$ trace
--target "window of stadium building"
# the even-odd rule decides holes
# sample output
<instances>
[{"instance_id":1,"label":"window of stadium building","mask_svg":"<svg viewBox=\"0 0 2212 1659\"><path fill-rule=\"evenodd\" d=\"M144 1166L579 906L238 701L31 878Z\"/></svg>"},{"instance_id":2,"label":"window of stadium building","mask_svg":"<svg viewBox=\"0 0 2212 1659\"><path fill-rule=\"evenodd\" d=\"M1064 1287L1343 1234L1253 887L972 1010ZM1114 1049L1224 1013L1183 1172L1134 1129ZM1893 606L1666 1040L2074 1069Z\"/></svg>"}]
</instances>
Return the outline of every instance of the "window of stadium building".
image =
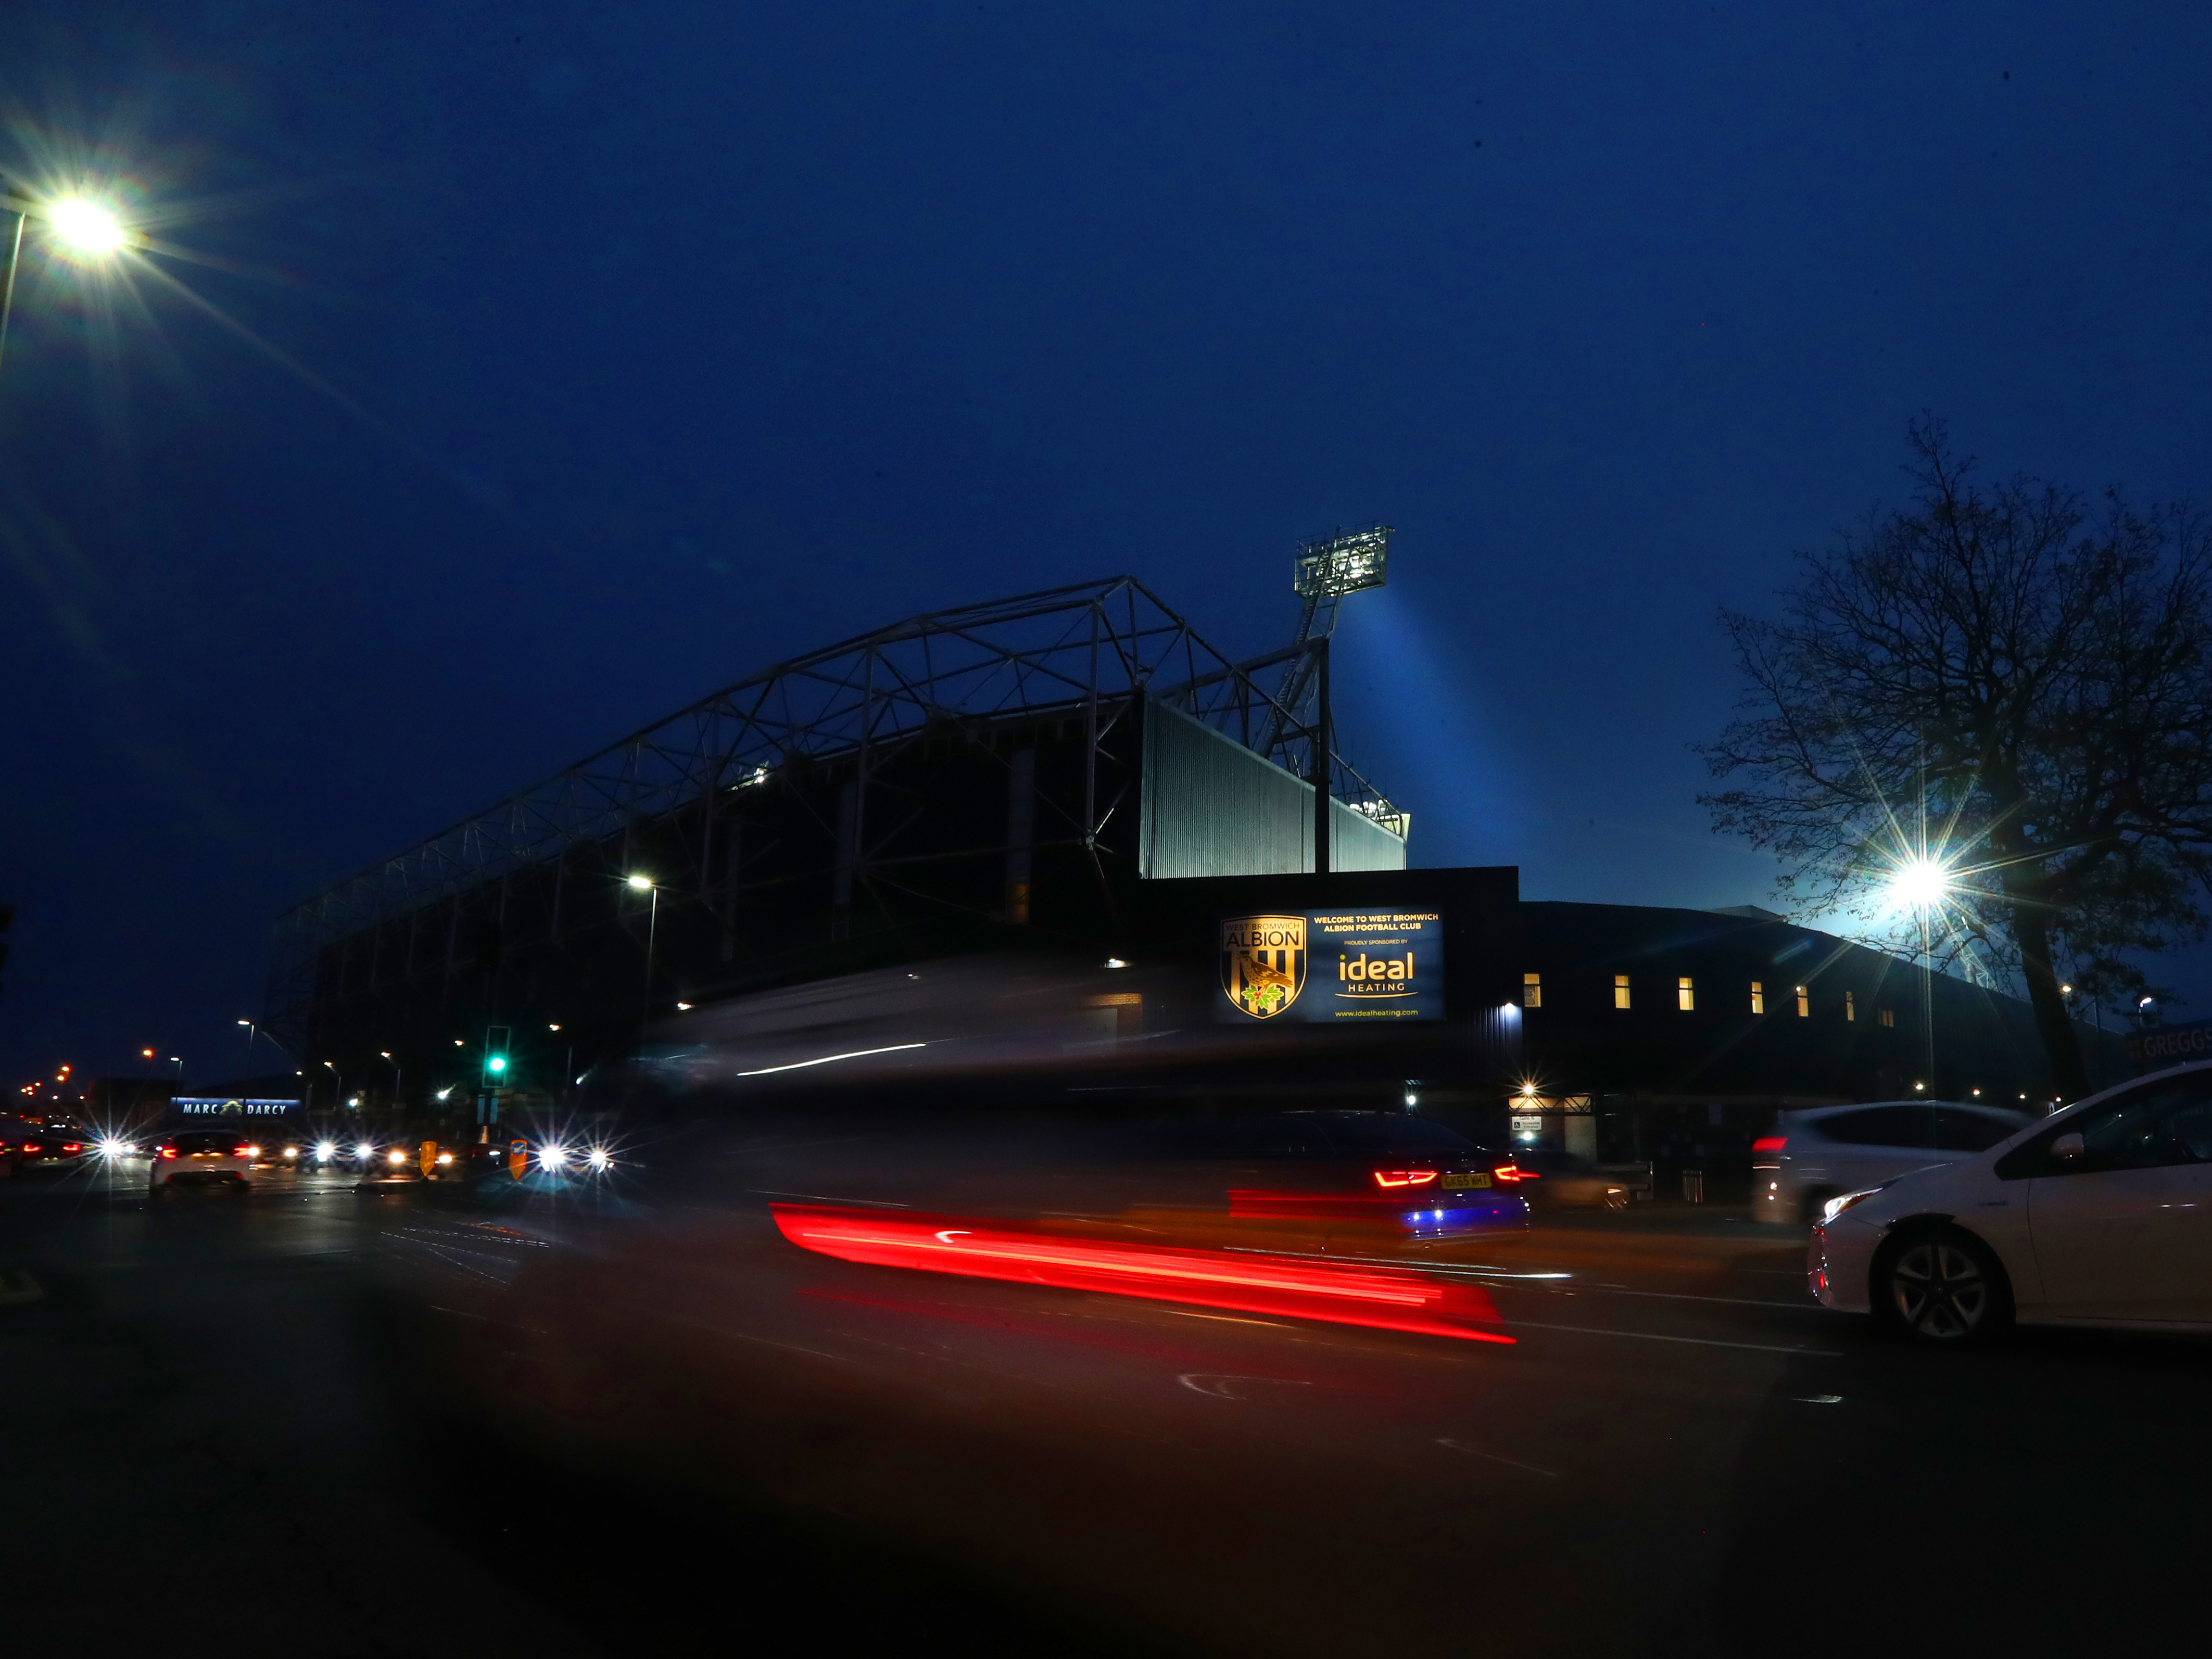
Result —
<instances>
[{"instance_id":1,"label":"window of stadium building","mask_svg":"<svg viewBox=\"0 0 2212 1659\"><path fill-rule=\"evenodd\" d=\"M1613 1005L1616 1009L1626 1010L1632 1006L1629 975L1616 975L1613 981Z\"/></svg>"},{"instance_id":2,"label":"window of stadium building","mask_svg":"<svg viewBox=\"0 0 2212 1659\"><path fill-rule=\"evenodd\" d=\"M1541 977L1540 974L1532 972L1523 974L1523 1006L1527 1008L1537 1008L1541 1006L1542 995Z\"/></svg>"},{"instance_id":3,"label":"window of stadium building","mask_svg":"<svg viewBox=\"0 0 2212 1659\"><path fill-rule=\"evenodd\" d=\"M1797 1016L1801 1018L1809 1018L1809 988L1804 985L1796 985L1794 989Z\"/></svg>"},{"instance_id":4,"label":"window of stadium building","mask_svg":"<svg viewBox=\"0 0 2212 1659\"><path fill-rule=\"evenodd\" d=\"M1681 1012L1693 1012L1695 1006L1694 980L1687 975L1678 978L1678 1006Z\"/></svg>"},{"instance_id":5,"label":"window of stadium building","mask_svg":"<svg viewBox=\"0 0 2212 1659\"><path fill-rule=\"evenodd\" d=\"M1750 986L1750 994L1751 1012L1757 1016L1764 1013L1764 1003L1763 985L1761 981L1753 981Z\"/></svg>"},{"instance_id":6,"label":"window of stadium building","mask_svg":"<svg viewBox=\"0 0 2212 1659\"><path fill-rule=\"evenodd\" d=\"M1885 1027L1893 1028L1896 1023L1894 1010L1890 1008L1883 1008L1878 1011L1879 1024Z\"/></svg>"},{"instance_id":7,"label":"window of stadium building","mask_svg":"<svg viewBox=\"0 0 2212 1659\"><path fill-rule=\"evenodd\" d=\"M1844 994L1844 1017L1848 1022L1855 1022L1856 1017L1855 996L1853 993L1847 990Z\"/></svg>"}]
</instances>

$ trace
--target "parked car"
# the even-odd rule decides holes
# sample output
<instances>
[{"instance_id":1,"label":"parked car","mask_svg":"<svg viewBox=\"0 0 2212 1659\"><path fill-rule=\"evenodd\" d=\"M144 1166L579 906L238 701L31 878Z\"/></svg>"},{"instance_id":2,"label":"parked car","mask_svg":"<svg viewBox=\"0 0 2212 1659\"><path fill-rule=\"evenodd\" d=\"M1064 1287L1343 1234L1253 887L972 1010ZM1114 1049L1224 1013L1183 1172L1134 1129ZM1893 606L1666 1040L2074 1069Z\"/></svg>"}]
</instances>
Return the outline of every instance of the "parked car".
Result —
<instances>
[{"instance_id":1,"label":"parked car","mask_svg":"<svg viewBox=\"0 0 2212 1659\"><path fill-rule=\"evenodd\" d=\"M1907 1100L1831 1107L1782 1113L1771 1133L1753 1141L1753 1213L1755 1219L1803 1225L1816 1218L1826 1200L1838 1194L1869 1188L1917 1169L1957 1162L2006 1139L2035 1120L2027 1114L1974 1103Z\"/></svg>"},{"instance_id":2,"label":"parked car","mask_svg":"<svg viewBox=\"0 0 2212 1659\"><path fill-rule=\"evenodd\" d=\"M1938 1342L1984 1337L2013 1322L2212 1332L2212 1062L2197 1062L2109 1090L2026 1127L1982 1153L1828 1199L1810 1237L1808 1285L1825 1306L1871 1314L1903 1332Z\"/></svg>"}]
</instances>

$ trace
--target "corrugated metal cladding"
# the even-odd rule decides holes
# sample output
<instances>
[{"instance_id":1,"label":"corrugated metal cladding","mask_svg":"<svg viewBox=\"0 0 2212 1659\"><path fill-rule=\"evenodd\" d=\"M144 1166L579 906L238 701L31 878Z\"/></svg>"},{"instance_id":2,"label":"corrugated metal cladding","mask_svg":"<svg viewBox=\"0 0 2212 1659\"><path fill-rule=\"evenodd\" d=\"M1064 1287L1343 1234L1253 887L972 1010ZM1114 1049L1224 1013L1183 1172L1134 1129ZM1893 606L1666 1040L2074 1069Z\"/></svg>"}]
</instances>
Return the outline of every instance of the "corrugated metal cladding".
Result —
<instances>
[{"instance_id":1,"label":"corrugated metal cladding","mask_svg":"<svg viewBox=\"0 0 2212 1659\"><path fill-rule=\"evenodd\" d=\"M1312 787L1211 727L1149 698L1145 709L1139 873L1148 879L1305 872L1312 870ZM1332 870L1339 871L1403 870L1407 860L1405 842L1340 802L1332 802Z\"/></svg>"}]
</instances>

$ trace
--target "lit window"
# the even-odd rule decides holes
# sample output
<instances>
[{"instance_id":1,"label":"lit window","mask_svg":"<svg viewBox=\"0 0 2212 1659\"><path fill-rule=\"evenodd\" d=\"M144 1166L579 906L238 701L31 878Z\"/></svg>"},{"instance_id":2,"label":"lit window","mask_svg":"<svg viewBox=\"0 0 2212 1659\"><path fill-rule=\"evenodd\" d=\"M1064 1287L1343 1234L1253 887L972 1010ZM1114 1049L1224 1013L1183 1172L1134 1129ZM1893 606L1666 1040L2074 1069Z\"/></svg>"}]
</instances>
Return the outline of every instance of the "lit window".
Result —
<instances>
[{"instance_id":1,"label":"lit window","mask_svg":"<svg viewBox=\"0 0 2212 1659\"><path fill-rule=\"evenodd\" d=\"M1694 1010L1694 985L1692 977L1684 976L1678 979L1678 1006L1680 1011L1690 1012Z\"/></svg>"},{"instance_id":2,"label":"lit window","mask_svg":"<svg viewBox=\"0 0 2212 1659\"><path fill-rule=\"evenodd\" d=\"M1853 993L1847 990L1844 994L1844 1012L1847 1022L1854 1022L1856 1018L1855 1000Z\"/></svg>"},{"instance_id":3,"label":"lit window","mask_svg":"<svg viewBox=\"0 0 2212 1659\"><path fill-rule=\"evenodd\" d=\"M1631 1007L1630 980L1627 975L1616 975L1613 982L1613 1005L1616 1009L1627 1009Z\"/></svg>"},{"instance_id":4,"label":"lit window","mask_svg":"<svg viewBox=\"0 0 2212 1659\"><path fill-rule=\"evenodd\" d=\"M1750 987L1751 1012L1756 1015L1764 1013L1763 985L1761 981L1753 981Z\"/></svg>"},{"instance_id":5,"label":"lit window","mask_svg":"<svg viewBox=\"0 0 2212 1659\"><path fill-rule=\"evenodd\" d=\"M1801 1018L1809 1017L1809 994L1808 987L1801 984L1794 988L1796 1015Z\"/></svg>"},{"instance_id":6,"label":"lit window","mask_svg":"<svg viewBox=\"0 0 2212 1659\"><path fill-rule=\"evenodd\" d=\"M1523 1007L1534 1009L1541 1006L1542 994L1540 974L1532 972L1523 974Z\"/></svg>"}]
</instances>

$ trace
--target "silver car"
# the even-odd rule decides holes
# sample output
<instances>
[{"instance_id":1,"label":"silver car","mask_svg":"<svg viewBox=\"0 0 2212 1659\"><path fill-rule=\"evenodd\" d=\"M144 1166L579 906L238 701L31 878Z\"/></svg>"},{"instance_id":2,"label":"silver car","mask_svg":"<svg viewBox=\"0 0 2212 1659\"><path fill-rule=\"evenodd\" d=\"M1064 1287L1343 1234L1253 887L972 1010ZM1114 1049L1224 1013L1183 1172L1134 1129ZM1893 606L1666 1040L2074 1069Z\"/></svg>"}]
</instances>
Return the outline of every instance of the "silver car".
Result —
<instances>
[{"instance_id":1,"label":"silver car","mask_svg":"<svg viewBox=\"0 0 2212 1659\"><path fill-rule=\"evenodd\" d=\"M1872 1103L1784 1112L1771 1133L1753 1142L1753 1212L1754 1219L1805 1225L1818 1218L1824 1202L1836 1194L1876 1186L1916 1170L1955 1163L1991 1147L2038 1119L2021 1112L1976 1103L1920 1099Z\"/></svg>"}]
</instances>

